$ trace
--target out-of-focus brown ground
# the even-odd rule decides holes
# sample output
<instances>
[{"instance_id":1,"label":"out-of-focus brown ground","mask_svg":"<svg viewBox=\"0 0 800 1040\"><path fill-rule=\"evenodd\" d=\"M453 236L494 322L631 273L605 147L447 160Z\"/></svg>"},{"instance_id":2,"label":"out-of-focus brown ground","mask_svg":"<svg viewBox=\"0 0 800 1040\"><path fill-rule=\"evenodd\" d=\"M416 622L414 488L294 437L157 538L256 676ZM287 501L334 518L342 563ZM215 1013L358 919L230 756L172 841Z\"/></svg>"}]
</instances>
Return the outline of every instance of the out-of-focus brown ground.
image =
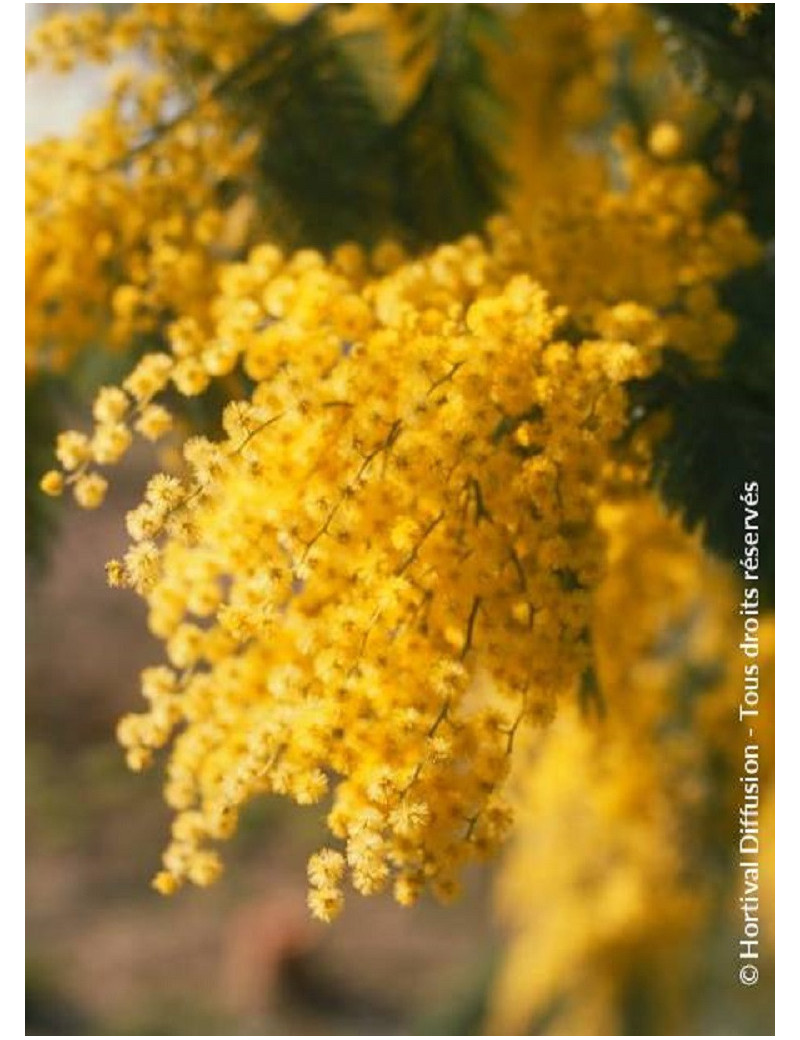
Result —
<instances>
[{"instance_id":1,"label":"out-of-focus brown ground","mask_svg":"<svg viewBox=\"0 0 800 1040\"><path fill-rule=\"evenodd\" d=\"M301 809L272 799L255 806L226 854L227 872L213 890L185 890L168 901L152 892L148 884L168 832L168 814L160 799L161 763L146 775L128 774L112 734L117 716L139 706L137 671L160 659L158 644L147 634L142 605L134 595L105 587L103 563L125 546L123 512L134 504L154 461L150 455L134 460L117 478L106 506L94 513L80 513L66 501L46 571L31 578L28 597L27 800L28 1034L93 1034L310 1035L416 1032L419 1024L457 1007L478 981L491 943L485 895L487 876L477 875L461 903L444 909L428 902L410 911L395 905L388 896L368 899L352 894L343 917L330 928L311 923L304 905L305 859L322 838L324 809Z\"/></svg>"}]
</instances>

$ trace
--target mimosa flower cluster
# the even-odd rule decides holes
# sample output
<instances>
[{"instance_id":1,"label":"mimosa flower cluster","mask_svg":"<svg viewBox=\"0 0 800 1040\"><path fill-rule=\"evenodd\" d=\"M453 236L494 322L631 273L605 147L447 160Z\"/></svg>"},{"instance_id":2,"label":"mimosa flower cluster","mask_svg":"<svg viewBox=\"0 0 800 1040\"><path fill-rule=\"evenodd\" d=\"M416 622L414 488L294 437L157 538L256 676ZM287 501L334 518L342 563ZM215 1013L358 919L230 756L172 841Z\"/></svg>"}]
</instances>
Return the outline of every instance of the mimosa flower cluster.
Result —
<instances>
[{"instance_id":1,"label":"mimosa flower cluster","mask_svg":"<svg viewBox=\"0 0 800 1040\"><path fill-rule=\"evenodd\" d=\"M165 314L181 313L202 322L219 261L230 256L242 237L242 208L223 201L222 187L240 186L232 192L234 201L242 195L256 141L230 122L222 106L210 96L166 134L157 129L174 99L169 79L159 74L137 79L122 72L116 77L107 107L87 117L74 137L38 141L26 149L26 362L30 371L62 371L80 350L97 341L120 351L156 333Z\"/></svg>"},{"instance_id":2,"label":"mimosa flower cluster","mask_svg":"<svg viewBox=\"0 0 800 1040\"><path fill-rule=\"evenodd\" d=\"M84 349L102 346L121 350L157 340L165 322L178 316L195 318L207 333L207 301L215 295L219 269L270 228L269 213L255 211L259 130L253 115L226 105L226 90L247 77L278 39L282 26L307 16L309 4L133 4L120 11L92 10L51 15L34 30L27 52L28 67L68 72L80 62L135 62L113 74L107 105L85 119L77 134L31 143L26 158L26 357L30 371L61 371ZM611 303L629 298L663 307L679 285L689 288L717 275L701 268L731 265L731 239L748 237L739 218L729 213L711 240L701 222L713 194L712 182L700 165L670 163L684 151L684 136L675 123L703 107L666 76L659 38L639 4L525 5L508 15L514 47L488 51L494 84L509 113L509 145L498 147L513 173L505 201L522 229L540 239L536 277L573 306L585 305L586 280L609 274L601 295ZM623 42L637 56L632 74L638 82L655 75L669 85L646 104L652 109L651 160L622 140L622 150L655 167L638 180L643 193L610 192L607 156L591 140L613 80L614 56ZM392 57L396 108L407 100L409 76L398 57L409 44L409 29L390 5L350 5L354 10L333 11L334 25L383 31ZM717 311L717 321L678 331L678 346L693 338L693 349L713 357L731 332L707 290L693 298L692 310ZM699 270L692 255L698 233L707 241ZM607 209L597 236L597 203Z\"/></svg>"},{"instance_id":3,"label":"mimosa flower cluster","mask_svg":"<svg viewBox=\"0 0 800 1040\"><path fill-rule=\"evenodd\" d=\"M478 233L413 256L389 239L369 250L347 241L327 255L308 248L286 253L269 241L250 247L257 225L249 192L257 140L221 104L217 86L303 5L138 5L107 24L96 14L50 26L32 45L33 60L67 68L75 56L99 59L134 42L168 66L174 47L192 52L201 82L193 106L170 117L176 95L163 77L119 81L108 107L72 139L36 145L29 152L28 335L34 366L58 368L90 343L152 345L120 384L101 387L94 402L92 430L62 432L42 488L53 496L70 488L81 507L95 508L107 492L105 468L123 459L136 434L156 442L173 427L165 393L196 398L218 379L238 388L221 413L221 436L188 438L176 471L154 475L126 521L131 547L107 566L110 584L134 589L148 604L150 630L164 643L165 660L142 672L146 711L122 718L117 734L135 771L167 749L165 797L176 814L155 887L162 892L214 881L222 869L217 844L235 833L240 811L256 796L274 794L317 808L329 835L308 864L310 910L326 922L342 910L346 885L366 895L389 889L406 906L428 888L444 900L456 894L463 866L496 853L527 806L506 784L520 741L550 740L537 767L546 772L560 733L568 733L570 766L587 790L594 782L596 735L567 707L556 730L542 727L598 682L604 700L629 721L616 738L627 769L640 736L673 688L661 675L633 713L623 699L630 679L613 671L647 658L659 612L635 614L618 660L608 656L616 561L640 514L621 505L647 482L649 449L643 437L624 438L630 413L625 383L655 373L667 348L712 371L737 328L717 296L719 283L761 256L742 216L723 207L704 167L682 159L684 131L671 119L655 120L645 146L621 127L608 154L585 159L565 133L597 118L587 98L610 80L609 57L616 31L639 32L634 5L543 5L539 16L561 52L576 35L590 71L572 68L556 127L547 127L541 97L531 100L542 177L522 177L513 217L496 216ZM672 826L661 775L646 778L660 809L647 828ZM646 513L646 525L670 548L678 526ZM534 48L521 63L544 68L552 53ZM679 587L683 573L670 550L662 565ZM664 858L658 880L671 884L674 861Z\"/></svg>"},{"instance_id":4,"label":"mimosa flower cluster","mask_svg":"<svg viewBox=\"0 0 800 1040\"><path fill-rule=\"evenodd\" d=\"M492 248L473 237L408 263L389 245L372 259L389 274L370 273L357 247L342 247L329 263L308 250L285 260L274 247L261 247L223 275L214 340L199 341L188 318L172 327L173 355L147 355L122 387L102 390L95 409L101 418L91 441L66 433L58 443L61 462L80 466L83 448L97 458L98 439L123 446L126 414L145 416L168 379L189 394L240 361L256 387L250 399L226 406L222 442L193 438L185 444L186 475L153 477L142 504L127 516L132 549L108 567L111 582L133 586L149 603L151 629L165 641L169 665L144 672L148 712L122 720L118 733L136 769L177 730L168 767L167 799L179 812L158 887L211 880L219 865L208 844L231 833L240 806L255 794L273 791L306 805L334 795L327 822L346 860L328 853L312 868L312 910L327 919L340 907L343 866L355 887L368 895L391 883L400 902L412 902L427 883L444 897L456 890L459 867L494 850L511 822L501 791L518 726L547 717L588 663L588 589L597 578L601 548L592 518L611 444L625 427L624 380L648 370L647 352L622 341L572 343L558 335L567 317L526 274L509 275L497 258L512 232L499 223ZM98 477L84 471L75 489Z\"/></svg>"},{"instance_id":5,"label":"mimosa flower cluster","mask_svg":"<svg viewBox=\"0 0 800 1040\"><path fill-rule=\"evenodd\" d=\"M210 340L186 317L170 327L171 353L147 355L120 387L106 387L98 394L94 435L61 434L57 453L80 501L88 505L101 479L90 463L114 461L130 443L130 422L155 434L168 418L154 397L169 384L190 395L240 364L255 386L251 398L225 406L223 441L191 438L184 447L186 473L153 477L142 503L126 519L133 544L123 560L109 563L110 581L135 588L148 601L151 630L164 640L169 663L143 673L148 712L123 719L118 732L133 769L147 765L154 750L172 741L165 797L178 813L157 886L167 892L186 880L207 884L221 869L212 843L232 833L240 806L257 794L275 792L307 805L333 795L327 823L338 846L312 861L310 906L324 920L340 910L344 876L365 895L392 885L399 901L410 904L427 884L444 898L457 890L459 868L496 850L513 818L502 792L517 730L553 717L558 699L575 688L590 663L591 591L603 570L604 548L594 515L611 482L642 480L642 467L614 465L614 445L626 426L625 380L652 372L667 334L653 310L633 302L572 314L529 277L532 246L507 220L497 218L484 239L472 236L413 260L388 242L368 258L356 245L341 246L328 261L309 249L288 257L265 245L222 273Z\"/></svg>"}]
</instances>

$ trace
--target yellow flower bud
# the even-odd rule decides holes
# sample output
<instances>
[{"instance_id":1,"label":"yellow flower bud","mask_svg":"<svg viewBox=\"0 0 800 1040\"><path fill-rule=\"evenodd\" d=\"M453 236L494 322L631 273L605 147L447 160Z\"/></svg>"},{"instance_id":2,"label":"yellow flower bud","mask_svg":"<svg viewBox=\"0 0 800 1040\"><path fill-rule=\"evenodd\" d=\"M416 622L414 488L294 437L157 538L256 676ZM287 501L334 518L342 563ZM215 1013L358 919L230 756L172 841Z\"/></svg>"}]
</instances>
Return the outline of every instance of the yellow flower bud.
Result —
<instances>
[{"instance_id":1,"label":"yellow flower bud","mask_svg":"<svg viewBox=\"0 0 800 1040\"><path fill-rule=\"evenodd\" d=\"M54 497L60 496L63 492L64 484L63 474L56 470L50 470L40 479L40 487L43 492L48 495Z\"/></svg>"}]
</instances>

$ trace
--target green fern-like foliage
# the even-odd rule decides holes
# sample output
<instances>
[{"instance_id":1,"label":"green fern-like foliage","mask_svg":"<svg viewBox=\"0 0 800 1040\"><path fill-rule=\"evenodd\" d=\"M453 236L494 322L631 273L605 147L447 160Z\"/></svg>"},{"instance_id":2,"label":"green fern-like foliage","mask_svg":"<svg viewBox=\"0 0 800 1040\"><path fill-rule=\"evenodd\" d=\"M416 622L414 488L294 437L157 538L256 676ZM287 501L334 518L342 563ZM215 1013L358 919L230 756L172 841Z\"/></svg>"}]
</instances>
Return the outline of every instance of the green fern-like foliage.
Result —
<instances>
[{"instance_id":1,"label":"green fern-like foliage","mask_svg":"<svg viewBox=\"0 0 800 1040\"><path fill-rule=\"evenodd\" d=\"M370 241L391 223L391 200L385 148L386 130L378 107L347 48L350 42L333 33L327 9L322 7L297 25L283 29L280 46L272 47L247 79L229 93L228 99L249 124L257 128L261 139L258 163L262 207L280 237L291 244L328 249L346 239ZM372 51L381 45L376 34L371 40L361 40Z\"/></svg>"},{"instance_id":2,"label":"green fern-like foliage","mask_svg":"<svg viewBox=\"0 0 800 1040\"><path fill-rule=\"evenodd\" d=\"M487 216L497 209L504 175L494 155L502 132L503 112L494 100L482 52L487 35L498 36L500 20L486 5L447 5L398 5L410 43L402 63L422 67L418 88L402 110L396 98L376 92L374 70L386 66L390 59L381 32L345 32L332 24L331 5L321 5L299 23L280 29L243 69L232 73L220 93L246 125L256 128L261 138L258 167L262 209L269 214L271 230L290 245L328 249L346 239L372 245L383 236L394 235L415 248L446 240L480 228Z\"/></svg>"},{"instance_id":3,"label":"green fern-like foliage","mask_svg":"<svg viewBox=\"0 0 800 1040\"><path fill-rule=\"evenodd\" d=\"M504 111L495 98L488 77L482 47L486 39L503 40L502 24L495 13L483 5L405 5L411 42L404 59L408 66L422 59L428 66L417 95L391 132L390 145L396 157L394 173L398 220L421 242L437 242L477 229L499 205L499 193L507 176L495 156L503 131Z\"/></svg>"}]
</instances>

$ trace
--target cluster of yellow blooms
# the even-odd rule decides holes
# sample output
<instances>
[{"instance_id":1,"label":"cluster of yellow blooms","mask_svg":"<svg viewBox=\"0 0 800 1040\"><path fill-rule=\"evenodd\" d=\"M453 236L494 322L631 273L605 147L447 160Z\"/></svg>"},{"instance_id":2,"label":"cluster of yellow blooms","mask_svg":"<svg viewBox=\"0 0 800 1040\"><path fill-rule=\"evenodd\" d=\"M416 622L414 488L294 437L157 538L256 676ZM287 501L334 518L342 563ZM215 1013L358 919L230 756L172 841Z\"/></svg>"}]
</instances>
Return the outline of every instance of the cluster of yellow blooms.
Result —
<instances>
[{"instance_id":1,"label":"cluster of yellow blooms","mask_svg":"<svg viewBox=\"0 0 800 1040\"><path fill-rule=\"evenodd\" d=\"M622 381L650 370L654 353L623 340L569 342L558 334L567 317L527 275L512 272L518 234L502 219L490 226L491 246L474 236L410 262L388 243L368 259L354 244L337 249L329 264L311 250L285 258L268 245L223 272L214 338L206 343L188 318L171 327L173 355L146 355L121 388L106 387L97 398L95 435L61 434L57 451L82 500L97 474L82 468L87 458L112 460L128 447L128 413L141 425L168 380L188 394L241 363L256 386L250 401L232 402L224 410L225 441L191 438L184 447L188 476L154 476L142 504L127 516L133 545L123 561L108 565L112 583L131 585L148 599L151 629L165 641L171 666L144 673L148 713L123 719L118 732L136 769L182 725L168 766L167 800L180 812L158 887L210 880L218 868L204 842L229 835L242 802L269 789L312 804L335 786L329 829L343 841L354 887L369 894L393 881L399 901L412 902L427 881L443 896L453 891L461 863L494 850L511 819L500 792L516 730L523 718L544 719L588 663L588 593L598 574L602 546L592 522L601 474L626 418ZM312 909L327 919L339 908L342 861L328 853L312 863Z\"/></svg>"},{"instance_id":2,"label":"cluster of yellow blooms","mask_svg":"<svg viewBox=\"0 0 800 1040\"><path fill-rule=\"evenodd\" d=\"M220 181L246 177L254 141L229 124L212 92L172 126L165 122L166 85L158 79L133 89L126 83L75 140L34 146L29 201L29 332L35 356L55 363L94 338L118 343L167 324L165 349L144 356L120 386L103 386L94 403L94 431L61 433L56 452L61 468L45 475L41 486L52 495L70 485L82 507L99 506L107 485L97 468L118 462L137 433L156 441L173 421L158 396L169 387L186 397L203 393L212 380L242 370L254 386L250 397L225 406L222 438L186 440L181 471L154 476L126 523L133 545L107 568L110 583L134 588L148 603L150 628L165 644L168 662L142 673L148 711L122 719L118 732L132 769L148 766L155 750L171 744L165 797L177 814L155 887L168 894L185 881L208 885L222 869L213 843L234 834L240 809L254 796L272 791L307 805L332 797L327 822L333 841L309 861L310 909L324 921L339 913L345 880L366 895L391 887L400 903L412 904L427 885L443 899L456 893L461 867L493 853L508 834L514 813L505 788L515 743L585 684L594 661L608 705L625 684L603 657L614 573L595 591L607 568L608 500L637 492L647 477L646 450L617 447L628 417L625 381L653 373L666 346L712 366L736 329L717 297L716 284L760 256L740 215L715 211L713 182L700 165L678 161L683 135L671 122L654 125L647 154L623 131L616 136L615 187L598 166L511 218L495 217L484 231L414 258L388 240L369 252L347 242L326 257L308 248L287 256L272 244L257 245L240 263L227 263L221 238L228 216L216 201ZM134 5L128 18L203 53L213 74L226 73L268 30L273 5L162 5ZM589 798L598 737L566 709L545 740L565 741ZM94 13L84 26L33 45L66 67L71 51L103 58ZM236 8L231 33L213 27L216 9ZM617 736L633 772L635 727ZM596 17L581 14L593 24L596 52L608 45ZM652 638L644 619L630 638ZM591 75L607 75L600 57Z\"/></svg>"},{"instance_id":3,"label":"cluster of yellow blooms","mask_svg":"<svg viewBox=\"0 0 800 1040\"><path fill-rule=\"evenodd\" d=\"M605 158L591 144L596 125L607 116L608 95L617 72L617 58L621 47L630 50L635 67L631 75L641 84L653 77L653 67L663 66L663 50L652 20L638 4L510 4L507 27L512 43L490 54L490 71L498 93L513 112L504 149L505 162L514 175L507 192L507 204L515 217L523 222L555 199L564 202L580 193L596 193L607 179ZM663 109L676 116L676 85L671 81L661 89L669 97ZM654 122L663 110L659 107L651 116Z\"/></svg>"},{"instance_id":4,"label":"cluster of yellow blooms","mask_svg":"<svg viewBox=\"0 0 800 1040\"><path fill-rule=\"evenodd\" d=\"M142 3L126 5L121 11L110 11L105 5L87 5L87 9L68 12L55 12L34 26L26 47L26 65L28 70L44 68L66 73L82 62L106 63L137 48L139 56L155 64L167 64L174 58L191 56L196 72L228 73L265 42L279 23L302 14L309 5L291 4L253 4Z\"/></svg>"},{"instance_id":5,"label":"cluster of yellow blooms","mask_svg":"<svg viewBox=\"0 0 800 1040\"><path fill-rule=\"evenodd\" d=\"M118 349L129 346L134 337L156 332L167 314L184 314L202 322L219 262L230 256L242 237L238 209L222 192L226 184L235 203L246 181L257 139L237 128L211 90L171 120L166 115L179 103L172 80L164 74L135 75L124 70L115 74L106 107L86 117L77 133L68 138L47 138L26 147L26 355L29 370L60 370L84 347L98 342ZM103 17L92 11L76 21L92 25ZM42 24L48 34L54 31L50 19ZM195 8L215 5L175 5Z\"/></svg>"},{"instance_id":6,"label":"cluster of yellow blooms","mask_svg":"<svg viewBox=\"0 0 800 1040\"><path fill-rule=\"evenodd\" d=\"M26 51L27 69L69 72L82 62L115 63L106 105L85 118L76 132L65 138L48 137L26 146L26 365L30 376L42 371L62 371L86 347L127 349L158 333L176 314L207 324L207 303L216 291L218 266L238 255L270 223L253 205L254 155L259 145L259 130L225 104L225 91L254 72L279 38L281 27L301 19L313 5L303 4L132 4L114 12L93 4L85 11L52 14L34 27ZM401 24L388 5L355 5L357 12L341 4L332 17L337 26L380 26L399 40Z\"/></svg>"},{"instance_id":7,"label":"cluster of yellow blooms","mask_svg":"<svg viewBox=\"0 0 800 1040\"><path fill-rule=\"evenodd\" d=\"M741 619L733 608L738 594L729 574L648 495L600 508L600 522L608 537L607 569L593 597L592 634L599 695L605 714L565 705L550 728L528 732L519 749L508 791L517 819L496 889L498 910L510 936L492 995L489 1023L491 1034L616 1035L637 1032L623 1016L633 1004L646 1007L663 1032L684 1033L698 969L697 953L717 915L727 916L739 899L728 870L741 793L742 732L735 708L742 696ZM774 661L774 618L764 613L760 628L762 756L760 782L765 818L761 915L765 926L764 956L768 957L771 888L767 825L773 778L769 734Z\"/></svg>"},{"instance_id":8,"label":"cluster of yellow blooms","mask_svg":"<svg viewBox=\"0 0 800 1040\"><path fill-rule=\"evenodd\" d=\"M106 107L86 118L76 135L29 144L26 157L26 357L30 370L62 370L83 347L96 344L120 349L157 333L172 316L191 317L208 332L208 300L215 295L219 265L235 257L267 222L253 213L252 190L258 134L224 107L221 88L263 52L283 23L301 17L308 5L136 4L113 14L98 10L50 16L34 30L27 53L29 66L70 70L78 60L106 61L136 54L153 73L117 71ZM509 15L515 45L491 62L493 81L513 113L510 144L503 156L516 175L507 201L512 215L537 239L536 277L564 302L580 308L587 277L596 284L600 273L609 280L591 296L612 302L629 299L661 308L679 285L688 289L717 277L714 266L736 267L730 239L748 240L740 218L728 213L712 238L701 220L714 189L701 166L670 166L683 147L683 134L673 122L654 118L650 159L621 140L628 162L664 167L639 175L629 168L624 175L642 190L609 192L607 163L597 149L574 144L601 115L621 37L633 44L642 79L661 54L651 22L636 4L521 5L521 13ZM690 312L703 311L702 330L677 330L677 347L714 355L731 331L707 287L688 300ZM381 25L395 53L407 42L407 32L390 5L354 5L357 10L338 15L336 25ZM189 94L173 72L176 58L193 70ZM670 112L683 114L688 101L669 83ZM404 94L400 64L396 62L399 94Z\"/></svg>"},{"instance_id":9,"label":"cluster of yellow blooms","mask_svg":"<svg viewBox=\"0 0 800 1040\"><path fill-rule=\"evenodd\" d=\"M68 431L59 438L58 455L81 504L96 505L104 485L90 464L115 462L130 444L130 422L152 437L168 426L168 414L152 399L171 382L183 394L195 394L240 364L256 385L251 399L226 406L222 443L194 437L185 444L186 476L154 476L142 504L127 516L133 544L125 559L108 565L111 583L132 586L149 601L151 630L165 641L171 666L144 672L148 713L123 719L119 733L134 769L143 767L179 726L168 769L167 799L179 812L158 887L169 891L185 878L206 884L220 869L206 842L231 834L239 807L255 794L271 790L313 804L334 788L329 828L342 842L351 881L366 894L393 882L398 900L411 903L426 882L443 897L454 890L459 867L494 850L512 822L502 790L518 725L551 717L558 697L575 686L589 664L590 592L603 568L603 541L593 517L610 480L635 482L642 474L609 463L627 416L623 381L653 371L683 295L673 282L674 313L662 322L652 308L638 303L588 303L601 286L585 282L582 311L554 305L525 271L536 270L536 248L508 221L498 217L488 227L488 242L471 236L414 260L388 242L368 257L355 245L340 246L329 262L309 249L286 258L273 246L261 246L222 272L210 340L189 317L170 326L171 353L146 355L120 387L105 387L96 398L93 436ZM709 235L719 238L720 216L696 237L676 237L681 260L708 279L755 247L736 223L727 251L714 250L714 268L700 266ZM311 909L328 920L341 906L342 854L328 850L311 865ZM642 265L639 295L659 294L660 270ZM56 492L64 476L53 471L44 486Z\"/></svg>"}]
</instances>

